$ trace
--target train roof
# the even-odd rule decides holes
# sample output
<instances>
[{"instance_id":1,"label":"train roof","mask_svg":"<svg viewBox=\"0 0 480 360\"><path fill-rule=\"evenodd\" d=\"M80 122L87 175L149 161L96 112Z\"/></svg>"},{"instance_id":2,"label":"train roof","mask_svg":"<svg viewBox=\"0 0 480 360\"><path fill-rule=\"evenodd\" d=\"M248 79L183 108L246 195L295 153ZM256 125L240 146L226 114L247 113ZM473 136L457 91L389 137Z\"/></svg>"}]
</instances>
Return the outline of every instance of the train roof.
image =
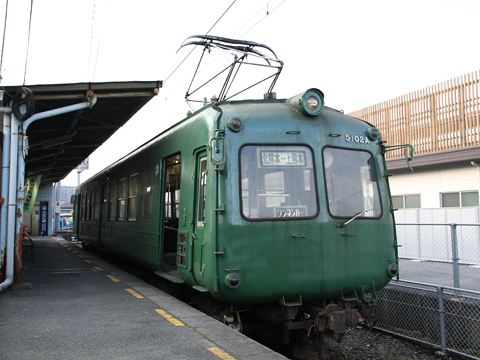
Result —
<instances>
[{"instance_id":1,"label":"train roof","mask_svg":"<svg viewBox=\"0 0 480 360\"><path fill-rule=\"evenodd\" d=\"M140 145L129 153L113 162L105 168L101 170L92 177L93 178L104 172L143 148L182 124L201 113L206 111L212 107L214 103L210 103L209 103L193 113L189 114L183 119L174 124ZM259 99L237 100L229 100L215 103L219 107L244 105L259 105L272 104L287 105L291 98L277 99L273 99ZM346 116L351 117L336 109L325 106L323 109L329 111ZM374 126L361 119L353 118L370 126Z\"/></svg>"}]
</instances>

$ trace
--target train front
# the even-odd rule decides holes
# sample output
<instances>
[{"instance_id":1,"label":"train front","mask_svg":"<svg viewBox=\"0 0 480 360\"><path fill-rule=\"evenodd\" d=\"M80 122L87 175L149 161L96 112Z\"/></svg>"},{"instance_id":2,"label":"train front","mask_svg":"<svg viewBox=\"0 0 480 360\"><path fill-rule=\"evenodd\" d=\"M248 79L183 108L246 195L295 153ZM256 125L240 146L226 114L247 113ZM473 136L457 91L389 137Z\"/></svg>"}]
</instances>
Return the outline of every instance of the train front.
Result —
<instances>
[{"instance_id":1,"label":"train front","mask_svg":"<svg viewBox=\"0 0 480 360\"><path fill-rule=\"evenodd\" d=\"M345 309L359 308L363 317L375 318L374 304L377 290L381 289L396 275L398 268L394 222L384 157L384 147L378 129L365 122L323 106L323 93L315 88L288 99L219 103L216 129L223 128L225 133L211 140L211 161L214 167L216 193L213 207L216 219L215 244L203 253L212 253L216 264L213 270L206 269L205 279L213 279L205 284L219 300L231 304L262 304L260 313L274 321L297 320L302 317L318 313L330 306L330 314ZM360 315L352 314L352 322L360 321Z\"/></svg>"}]
</instances>

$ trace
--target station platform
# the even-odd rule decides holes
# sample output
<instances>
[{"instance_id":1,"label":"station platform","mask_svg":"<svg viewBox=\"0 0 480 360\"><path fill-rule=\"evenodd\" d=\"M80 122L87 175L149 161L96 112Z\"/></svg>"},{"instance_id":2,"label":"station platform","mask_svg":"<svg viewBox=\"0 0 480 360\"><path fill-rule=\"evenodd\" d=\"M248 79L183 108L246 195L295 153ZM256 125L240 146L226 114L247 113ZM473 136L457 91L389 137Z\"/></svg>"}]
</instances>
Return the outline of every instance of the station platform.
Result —
<instances>
[{"instance_id":1,"label":"station platform","mask_svg":"<svg viewBox=\"0 0 480 360\"><path fill-rule=\"evenodd\" d=\"M287 358L278 354L130 274L61 238L49 237L32 237L35 247L34 258L23 258L22 284L12 286L0 295L0 359L6 360L55 359L123 359L216 360L221 359L278 360Z\"/></svg>"}]
</instances>

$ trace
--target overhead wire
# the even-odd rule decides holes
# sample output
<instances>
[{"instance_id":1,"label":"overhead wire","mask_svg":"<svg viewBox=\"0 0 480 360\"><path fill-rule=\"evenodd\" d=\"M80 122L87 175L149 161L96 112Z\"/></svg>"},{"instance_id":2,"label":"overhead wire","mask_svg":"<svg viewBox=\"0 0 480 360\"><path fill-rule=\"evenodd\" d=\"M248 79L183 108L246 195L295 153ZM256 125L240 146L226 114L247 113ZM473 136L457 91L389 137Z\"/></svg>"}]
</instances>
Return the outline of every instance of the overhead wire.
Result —
<instances>
[{"instance_id":1,"label":"overhead wire","mask_svg":"<svg viewBox=\"0 0 480 360\"><path fill-rule=\"evenodd\" d=\"M7 18L8 10L8 0L6 0L5 19L4 24L4 28L2 44L0 60L0 83L2 79L2 77L1 75L3 62L4 48L6 33Z\"/></svg>"},{"instance_id":2,"label":"overhead wire","mask_svg":"<svg viewBox=\"0 0 480 360\"><path fill-rule=\"evenodd\" d=\"M234 33L232 34L232 38L235 38L235 35L249 23L266 7L264 6L262 6L257 12ZM268 12L268 5L275 0L271 0L266 4L267 8L267 14ZM262 19L263 21L263 18Z\"/></svg>"},{"instance_id":3,"label":"overhead wire","mask_svg":"<svg viewBox=\"0 0 480 360\"><path fill-rule=\"evenodd\" d=\"M224 12L217 20L207 32L205 35L208 35L210 32L217 24L230 9L234 4L237 1L235 0L230 4L230 5ZM197 47L195 46L187 55L181 62L173 71L163 82L163 83L167 82L167 81L177 70L186 60L195 49Z\"/></svg>"},{"instance_id":4,"label":"overhead wire","mask_svg":"<svg viewBox=\"0 0 480 360\"><path fill-rule=\"evenodd\" d=\"M262 21L270 14L272 13L287 1L287 0L282 1L281 3L270 11L268 9L268 5L275 0L271 0L265 5L264 5L248 20L236 31L233 33L232 38L235 38L235 34L236 34L256 17L266 6L267 10L266 14L258 21L240 36L237 39L241 38L250 31ZM185 61L195 49L198 46L196 45L175 69L168 77L167 80L173 75L173 74ZM221 55L217 55L216 57L199 69L198 73L200 73L206 68L215 60ZM188 80L184 79L178 87L170 93L176 93L179 89L183 87ZM217 21L212 27L209 31L210 32L213 28L223 16L226 12L217 20ZM233 2L227 10L228 11L233 4ZM167 81L165 80L164 83Z\"/></svg>"},{"instance_id":5,"label":"overhead wire","mask_svg":"<svg viewBox=\"0 0 480 360\"><path fill-rule=\"evenodd\" d=\"M272 13L283 4L288 0L285 0L276 7L270 11L268 9L268 4L273 1L273 0L268 3L267 4L267 11L266 15L262 18L249 29L238 38L241 38L245 35L262 21L270 14Z\"/></svg>"},{"instance_id":6,"label":"overhead wire","mask_svg":"<svg viewBox=\"0 0 480 360\"><path fill-rule=\"evenodd\" d=\"M28 36L27 45L27 49L25 63L24 78L23 85L25 85L27 68L28 61L29 47L30 37L31 31L31 27L33 8L33 0L31 0L31 4L29 22Z\"/></svg>"},{"instance_id":7,"label":"overhead wire","mask_svg":"<svg viewBox=\"0 0 480 360\"><path fill-rule=\"evenodd\" d=\"M87 79L90 79L90 74L91 62L92 52L93 36L94 32L95 16L95 5L96 1L93 1L93 7L92 22L91 33L90 46L89 57L87 75Z\"/></svg>"},{"instance_id":8,"label":"overhead wire","mask_svg":"<svg viewBox=\"0 0 480 360\"><path fill-rule=\"evenodd\" d=\"M96 81L95 80L96 71L99 54L101 40L103 32L104 25L104 21L102 21L102 23L99 38L97 46L97 50L94 67L93 77L92 82ZM108 0L104 0L103 12L103 16L105 13L105 9L106 1Z\"/></svg>"}]
</instances>

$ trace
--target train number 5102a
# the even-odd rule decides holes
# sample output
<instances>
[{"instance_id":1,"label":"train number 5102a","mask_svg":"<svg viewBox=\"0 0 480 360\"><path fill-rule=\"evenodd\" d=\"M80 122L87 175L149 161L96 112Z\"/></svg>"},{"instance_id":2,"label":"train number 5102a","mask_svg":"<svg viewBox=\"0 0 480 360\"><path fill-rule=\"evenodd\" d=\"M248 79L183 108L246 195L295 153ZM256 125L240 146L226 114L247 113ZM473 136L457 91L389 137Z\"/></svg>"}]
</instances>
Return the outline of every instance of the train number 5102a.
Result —
<instances>
[{"instance_id":1,"label":"train number 5102a","mask_svg":"<svg viewBox=\"0 0 480 360\"><path fill-rule=\"evenodd\" d=\"M365 144L369 144L370 143L367 137L365 136L350 134L345 134L345 141L348 142L353 142Z\"/></svg>"}]
</instances>

